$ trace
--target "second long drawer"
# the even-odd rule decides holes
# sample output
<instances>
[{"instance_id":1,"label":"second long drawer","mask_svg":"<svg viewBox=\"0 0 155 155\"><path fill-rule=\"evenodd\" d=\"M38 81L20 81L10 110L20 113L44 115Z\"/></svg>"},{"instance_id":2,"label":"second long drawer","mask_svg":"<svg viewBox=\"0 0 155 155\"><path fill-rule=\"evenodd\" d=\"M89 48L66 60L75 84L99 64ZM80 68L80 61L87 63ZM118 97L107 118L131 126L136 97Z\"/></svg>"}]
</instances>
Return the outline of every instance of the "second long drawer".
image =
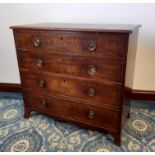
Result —
<instances>
[{"instance_id":1,"label":"second long drawer","mask_svg":"<svg viewBox=\"0 0 155 155\"><path fill-rule=\"evenodd\" d=\"M91 59L86 59L77 57L73 57L64 55L56 54L43 54L35 52L30 51L30 52L19 50L18 51L19 59L19 63L20 67L25 69L32 70L37 70L55 73L60 74L64 74L68 75L81 77L86 78L93 80L107 82L111 82L122 85L123 71L123 63L124 62L113 59L114 60L108 59L97 60Z\"/></svg>"},{"instance_id":2,"label":"second long drawer","mask_svg":"<svg viewBox=\"0 0 155 155\"><path fill-rule=\"evenodd\" d=\"M23 85L22 86L26 89L38 91L42 91L55 94L62 95L74 98L85 101L95 105L103 106L107 105L112 106L120 109L121 92L122 91L121 87L111 86L109 85L99 84L95 82L88 81L82 80L72 79L61 76L56 76L51 74L23 71L21 73L21 80Z\"/></svg>"}]
</instances>

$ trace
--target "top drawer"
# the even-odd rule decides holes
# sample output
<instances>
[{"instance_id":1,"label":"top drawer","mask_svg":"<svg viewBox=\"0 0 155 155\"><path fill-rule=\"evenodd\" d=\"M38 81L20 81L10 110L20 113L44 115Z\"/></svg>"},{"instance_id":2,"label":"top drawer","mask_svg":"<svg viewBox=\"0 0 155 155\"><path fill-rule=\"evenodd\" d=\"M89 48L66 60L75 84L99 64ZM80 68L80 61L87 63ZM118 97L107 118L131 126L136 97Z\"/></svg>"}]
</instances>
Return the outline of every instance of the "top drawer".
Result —
<instances>
[{"instance_id":1,"label":"top drawer","mask_svg":"<svg viewBox=\"0 0 155 155\"><path fill-rule=\"evenodd\" d=\"M66 53L64 54L83 56L90 57L95 58L93 57L102 58L114 58L123 59L127 50L127 48L128 36L124 34L105 33L85 32L79 32L57 31L50 31L18 30L14 30L14 34L15 38L16 46L17 49L34 50L41 51L39 52L62 53Z\"/></svg>"}]
</instances>

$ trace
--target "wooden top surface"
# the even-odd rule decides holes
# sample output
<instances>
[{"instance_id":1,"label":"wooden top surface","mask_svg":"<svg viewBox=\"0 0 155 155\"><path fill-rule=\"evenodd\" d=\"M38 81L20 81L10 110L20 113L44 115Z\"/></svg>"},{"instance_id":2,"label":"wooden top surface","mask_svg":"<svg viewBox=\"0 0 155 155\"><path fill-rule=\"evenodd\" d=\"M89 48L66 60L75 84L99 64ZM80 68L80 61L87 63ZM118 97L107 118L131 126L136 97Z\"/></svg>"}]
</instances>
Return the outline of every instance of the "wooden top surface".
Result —
<instances>
[{"instance_id":1,"label":"wooden top surface","mask_svg":"<svg viewBox=\"0 0 155 155\"><path fill-rule=\"evenodd\" d=\"M22 29L41 30L58 30L67 31L82 31L99 32L109 32L126 33L132 33L133 30L138 28L142 25L123 24L80 24L62 23L41 23L37 24L23 25L12 26L9 28L14 29Z\"/></svg>"}]
</instances>

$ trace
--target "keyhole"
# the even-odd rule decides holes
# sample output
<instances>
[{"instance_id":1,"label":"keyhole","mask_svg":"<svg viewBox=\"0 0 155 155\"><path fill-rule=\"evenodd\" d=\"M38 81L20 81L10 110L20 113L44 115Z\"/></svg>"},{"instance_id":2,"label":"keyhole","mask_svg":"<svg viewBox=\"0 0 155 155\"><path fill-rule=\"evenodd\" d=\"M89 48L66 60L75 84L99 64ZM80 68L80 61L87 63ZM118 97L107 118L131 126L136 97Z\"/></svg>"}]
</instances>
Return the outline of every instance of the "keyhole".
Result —
<instances>
[{"instance_id":1,"label":"keyhole","mask_svg":"<svg viewBox=\"0 0 155 155\"><path fill-rule=\"evenodd\" d=\"M64 83L66 82L65 78L64 81L63 79Z\"/></svg>"},{"instance_id":2,"label":"keyhole","mask_svg":"<svg viewBox=\"0 0 155 155\"><path fill-rule=\"evenodd\" d=\"M63 37L61 37L61 40L63 40Z\"/></svg>"}]
</instances>

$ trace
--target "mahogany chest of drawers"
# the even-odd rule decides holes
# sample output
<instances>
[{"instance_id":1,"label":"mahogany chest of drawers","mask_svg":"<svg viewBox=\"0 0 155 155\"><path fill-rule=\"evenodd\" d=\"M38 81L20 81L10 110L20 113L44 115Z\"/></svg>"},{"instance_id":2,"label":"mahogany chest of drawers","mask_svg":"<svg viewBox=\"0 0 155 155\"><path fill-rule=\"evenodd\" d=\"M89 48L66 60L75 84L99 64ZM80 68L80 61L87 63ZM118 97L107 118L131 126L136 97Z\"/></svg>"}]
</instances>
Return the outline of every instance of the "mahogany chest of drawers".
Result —
<instances>
[{"instance_id":1,"label":"mahogany chest of drawers","mask_svg":"<svg viewBox=\"0 0 155 155\"><path fill-rule=\"evenodd\" d=\"M25 118L29 117L30 111L36 111L41 113L50 115L59 119L71 122L76 123L82 126L94 129L102 129L107 131L113 135L116 144L120 145L121 140L121 128L128 114L130 104L125 94L125 87L132 87L137 41L139 25L108 25L60 24L33 24L35 25L14 26L10 27L13 29L19 68L25 108Z\"/></svg>"}]
</instances>

